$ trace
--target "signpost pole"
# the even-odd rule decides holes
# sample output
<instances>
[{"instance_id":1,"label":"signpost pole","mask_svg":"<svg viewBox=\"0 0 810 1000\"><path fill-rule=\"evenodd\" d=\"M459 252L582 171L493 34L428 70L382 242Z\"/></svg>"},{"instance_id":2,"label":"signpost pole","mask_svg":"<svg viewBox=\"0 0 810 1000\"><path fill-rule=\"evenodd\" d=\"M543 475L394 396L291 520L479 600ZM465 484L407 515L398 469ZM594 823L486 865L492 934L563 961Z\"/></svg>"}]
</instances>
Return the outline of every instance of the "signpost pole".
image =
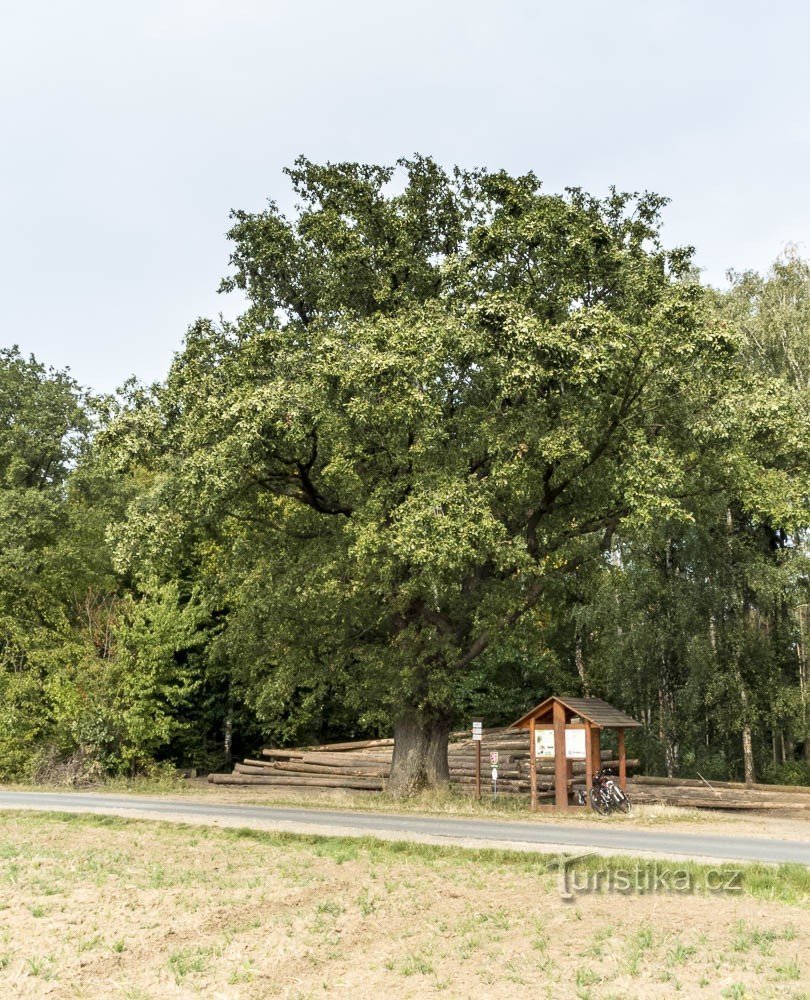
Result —
<instances>
[{"instance_id":1,"label":"signpost pole","mask_svg":"<svg viewBox=\"0 0 810 1000\"><path fill-rule=\"evenodd\" d=\"M533 717L530 721L530 778L531 810L536 811L538 806L537 793L536 753L535 732L535 721Z\"/></svg>"},{"instance_id":2,"label":"signpost pole","mask_svg":"<svg viewBox=\"0 0 810 1000\"><path fill-rule=\"evenodd\" d=\"M476 767L475 790L476 798L480 800L481 796L481 744L483 733L483 719L473 719L472 728L472 738L476 745Z\"/></svg>"}]
</instances>

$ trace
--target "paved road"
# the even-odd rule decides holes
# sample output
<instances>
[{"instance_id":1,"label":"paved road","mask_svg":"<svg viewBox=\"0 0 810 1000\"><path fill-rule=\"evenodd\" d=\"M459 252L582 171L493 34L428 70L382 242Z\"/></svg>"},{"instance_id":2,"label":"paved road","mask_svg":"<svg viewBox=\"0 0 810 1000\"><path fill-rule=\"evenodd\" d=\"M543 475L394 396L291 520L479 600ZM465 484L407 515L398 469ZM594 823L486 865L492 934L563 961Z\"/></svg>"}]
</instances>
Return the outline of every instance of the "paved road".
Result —
<instances>
[{"instance_id":1,"label":"paved road","mask_svg":"<svg viewBox=\"0 0 810 1000\"><path fill-rule=\"evenodd\" d=\"M415 816L216 803L138 796L0 791L0 809L25 809L98 813L209 824L356 836L377 835L390 839L411 839L468 844L478 842L503 846L518 845L523 849L585 851L738 861L795 862L810 866L810 842L735 836L709 836L607 826L602 828L581 824L575 825Z\"/></svg>"}]
</instances>

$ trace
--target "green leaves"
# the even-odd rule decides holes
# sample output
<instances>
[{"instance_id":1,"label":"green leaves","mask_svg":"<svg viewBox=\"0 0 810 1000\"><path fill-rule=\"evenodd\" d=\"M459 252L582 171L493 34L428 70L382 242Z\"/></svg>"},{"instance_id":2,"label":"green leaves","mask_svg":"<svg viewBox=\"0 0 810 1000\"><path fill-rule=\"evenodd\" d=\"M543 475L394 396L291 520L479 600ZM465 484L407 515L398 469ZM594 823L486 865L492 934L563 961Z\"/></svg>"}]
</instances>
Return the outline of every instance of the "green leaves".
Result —
<instances>
[{"instance_id":1,"label":"green leaves","mask_svg":"<svg viewBox=\"0 0 810 1000\"><path fill-rule=\"evenodd\" d=\"M69 464L79 453L83 436L89 429L89 420L83 408L83 397L77 385L67 373L46 368L32 358L25 360L16 348L0 350L0 487L45 489L63 483Z\"/></svg>"},{"instance_id":2,"label":"green leaves","mask_svg":"<svg viewBox=\"0 0 810 1000\"><path fill-rule=\"evenodd\" d=\"M444 171L427 158L400 162L400 188L392 168L301 162L289 173L301 203L294 218L283 218L274 204L257 216L237 212L229 287L247 290L252 306L233 329L197 323L162 389L130 426L127 412L107 432L123 454L142 454L126 438L163 427L163 447L149 452L154 483L132 508L121 553L139 573L153 569L171 579L172 563L204 567L230 616L218 646L232 656L240 683L269 719L272 705L310 704L328 670L346 672L349 704L395 711L398 702L451 710L465 669L529 623L551 580L597 559L623 518L648 525L660 518L690 517L685 497L708 488L737 425L733 405L722 427L705 416L729 392L735 370L733 338L709 319L705 294L688 276L688 252L665 253L658 237L660 197L613 194L603 202L579 190L546 196L533 176ZM215 544L216 568L208 561L209 539Z\"/></svg>"},{"instance_id":3,"label":"green leaves","mask_svg":"<svg viewBox=\"0 0 810 1000\"><path fill-rule=\"evenodd\" d=\"M683 576L715 560L718 512L731 508L748 531L799 532L808 524L808 404L803 370L808 271L798 260L781 261L767 279L745 274L724 299L696 282L689 248L666 250L658 231L664 199L652 194L545 193L536 176L446 169L418 155L391 166L297 162L288 174L299 205L288 218L271 202L261 214L233 213L231 272L222 288L244 290L250 305L237 323L195 322L162 385L127 385L118 399L96 402L100 429L90 449L86 403L68 378L6 352L0 391L0 528L7 662L38 670L46 710L39 737L103 745L109 767L167 752L190 738L182 718L257 718L270 736L300 740L383 726L402 713L442 723L488 698L508 717L507 704L582 684L583 631L595 616L616 617L616 593L630 601L632 651L647 699L658 680L645 663L668 654L667 699L700 676L726 697L736 682L708 670L711 655L684 625L702 602L658 571L661 549L684 547ZM77 610L89 592L114 598L113 643L100 655ZM671 614L665 629L646 629L645 616ZM14 705L30 705L31 684L21 684ZM618 663L629 647L623 639L605 654ZM703 665L685 678L678 672L686 662ZM611 590L620 568L630 583Z\"/></svg>"}]
</instances>

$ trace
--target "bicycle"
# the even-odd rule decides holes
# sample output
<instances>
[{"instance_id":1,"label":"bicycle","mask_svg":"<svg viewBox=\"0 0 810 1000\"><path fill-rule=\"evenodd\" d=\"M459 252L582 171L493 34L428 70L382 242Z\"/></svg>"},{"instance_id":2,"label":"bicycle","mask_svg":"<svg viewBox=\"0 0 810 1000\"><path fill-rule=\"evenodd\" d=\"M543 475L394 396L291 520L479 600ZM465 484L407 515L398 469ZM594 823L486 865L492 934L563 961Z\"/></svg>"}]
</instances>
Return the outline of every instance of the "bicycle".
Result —
<instances>
[{"instance_id":1,"label":"bicycle","mask_svg":"<svg viewBox=\"0 0 810 1000\"><path fill-rule=\"evenodd\" d=\"M594 774L590 797L591 806L599 815L607 815L615 811L628 814L632 808L628 797L615 780L614 772L609 769L601 769ZM580 804L585 805L587 800L584 792L579 792L579 798Z\"/></svg>"}]
</instances>

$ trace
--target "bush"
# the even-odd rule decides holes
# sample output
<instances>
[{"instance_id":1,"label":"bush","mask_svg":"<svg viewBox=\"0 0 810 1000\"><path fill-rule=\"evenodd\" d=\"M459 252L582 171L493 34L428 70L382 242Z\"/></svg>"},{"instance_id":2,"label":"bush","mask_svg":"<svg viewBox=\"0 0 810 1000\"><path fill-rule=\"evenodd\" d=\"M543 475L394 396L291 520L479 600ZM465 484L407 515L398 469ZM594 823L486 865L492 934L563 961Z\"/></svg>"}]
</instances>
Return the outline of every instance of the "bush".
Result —
<instances>
[{"instance_id":1,"label":"bush","mask_svg":"<svg viewBox=\"0 0 810 1000\"><path fill-rule=\"evenodd\" d=\"M810 762L796 760L794 761L787 761L779 765L771 764L763 768L761 780L765 783L791 785L810 786Z\"/></svg>"}]
</instances>

